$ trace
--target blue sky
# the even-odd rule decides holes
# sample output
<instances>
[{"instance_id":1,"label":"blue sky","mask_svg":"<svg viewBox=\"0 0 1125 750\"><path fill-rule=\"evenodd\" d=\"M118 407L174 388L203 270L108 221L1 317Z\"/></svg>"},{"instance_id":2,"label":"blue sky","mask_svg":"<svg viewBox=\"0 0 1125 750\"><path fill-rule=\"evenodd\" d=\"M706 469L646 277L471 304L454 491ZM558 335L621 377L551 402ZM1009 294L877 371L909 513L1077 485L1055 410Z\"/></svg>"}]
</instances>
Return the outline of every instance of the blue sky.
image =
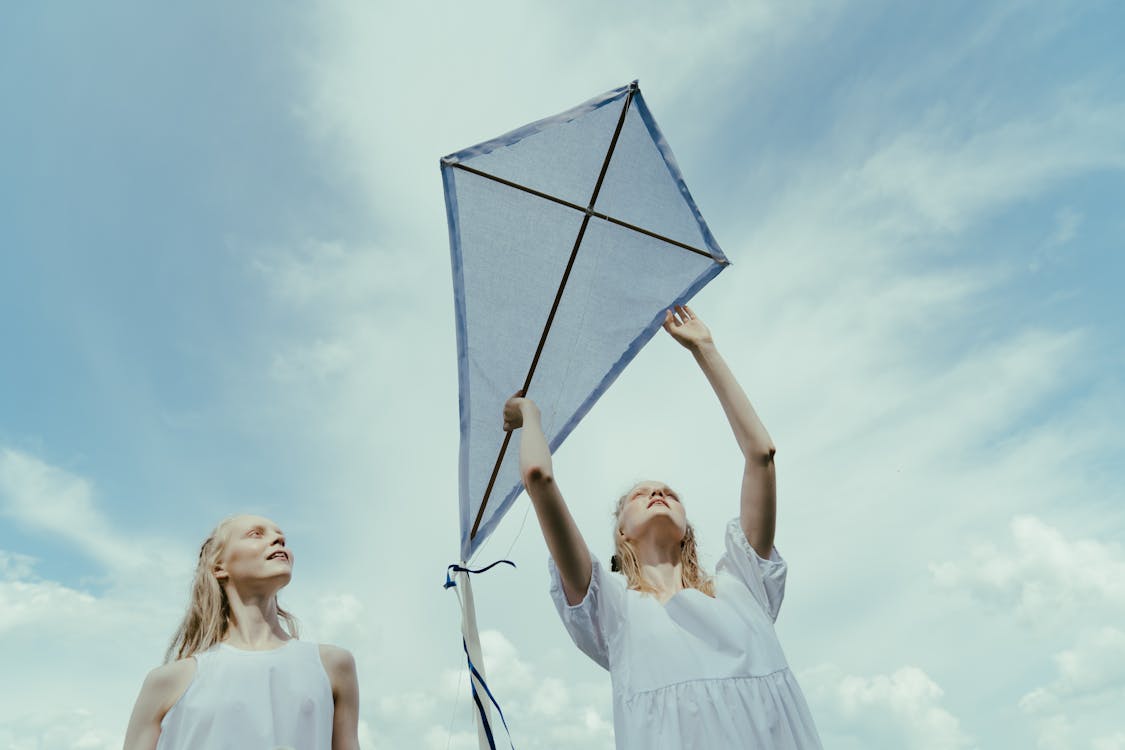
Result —
<instances>
[{"instance_id":1,"label":"blue sky","mask_svg":"<svg viewBox=\"0 0 1125 750\"><path fill-rule=\"evenodd\" d=\"M310 637L338 642L358 655L366 747L471 747L471 716L460 692L456 602L439 588L444 567L456 554L457 404L452 299L438 158L637 78L717 239L734 262L697 303L778 443L782 512L778 540L793 569L779 632L829 747L1125 749L1125 730L1111 715L1125 697L1125 550L1121 280L1125 274L1125 61L1116 42L1125 14L1115 3L717 4L704 11L648 4L550 6L441 3L418 9L344 1L300 8L202 3L160 11L141 3L9 8L0 36L1 137L6 145L0 200L0 660L21 678L0 685L0 747L115 748L143 673L157 663L183 606L194 547L223 515L246 509L273 516L292 536L299 568L287 595ZM592 545L606 547L611 499L633 479L657 473L683 490L706 549L716 550L727 515L733 446L704 382L670 342L655 339L560 450L557 468ZM547 598L541 539L521 500L482 555L510 553L520 565L477 584L487 658L520 747L610 747L608 679L569 645ZM692 439L670 454L664 433L670 419ZM687 385L668 398L664 377Z\"/></svg>"}]
</instances>

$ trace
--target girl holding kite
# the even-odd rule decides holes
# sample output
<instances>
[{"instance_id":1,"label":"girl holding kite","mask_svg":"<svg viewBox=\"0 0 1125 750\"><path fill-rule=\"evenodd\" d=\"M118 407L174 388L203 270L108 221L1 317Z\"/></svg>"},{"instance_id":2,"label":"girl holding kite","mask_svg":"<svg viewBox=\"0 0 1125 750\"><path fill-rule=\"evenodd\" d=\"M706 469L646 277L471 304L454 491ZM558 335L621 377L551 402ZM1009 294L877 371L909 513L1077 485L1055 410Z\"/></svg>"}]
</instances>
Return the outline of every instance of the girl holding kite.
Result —
<instances>
[{"instance_id":1,"label":"girl holding kite","mask_svg":"<svg viewBox=\"0 0 1125 750\"><path fill-rule=\"evenodd\" d=\"M504 429L521 429L520 472L535 509L550 553L551 593L565 626L577 646L610 673L613 687L616 746L621 750L759 748L773 750L808 750L822 748L805 700L781 650L773 627L784 595L786 564L775 549L776 489L773 443L745 394L718 351L706 326L687 306L666 311L664 330L692 353L718 397L744 457L739 516L726 529L726 550L712 578L699 568L694 533L677 494L663 482L644 480L617 501L613 566L624 578L607 574L587 546L568 509L553 474L552 461L535 403L517 393L504 406Z\"/></svg>"},{"instance_id":2,"label":"girl holding kite","mask_svg":"<svg viewBox=\"0 0 1125 750\"><path fill-rule=\"evenodd\" d=\"M243 514L223 520L202 545L195 573L188 611L169 648L164 665L150 672L143 684L127 729L124 750L198 750L202 748L257 748L315 750L358 750L358 688L354 659L345 649L298 640L295 618L278 605L277 592L291 580L293 555L282 532L271 520Z\"/></svg>"}]
</instances>

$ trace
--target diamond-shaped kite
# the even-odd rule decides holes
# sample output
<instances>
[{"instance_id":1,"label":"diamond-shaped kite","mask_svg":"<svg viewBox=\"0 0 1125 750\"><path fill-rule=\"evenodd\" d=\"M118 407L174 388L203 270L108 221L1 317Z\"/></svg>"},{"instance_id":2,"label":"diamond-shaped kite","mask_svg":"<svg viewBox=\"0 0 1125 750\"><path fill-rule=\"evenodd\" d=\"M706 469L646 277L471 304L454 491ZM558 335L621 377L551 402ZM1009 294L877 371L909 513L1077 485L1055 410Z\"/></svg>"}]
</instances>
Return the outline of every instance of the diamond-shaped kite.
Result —
<instances>
[{"instance_id":1,"label":"diamond-shaped kite","mask_svg":"<svg viewBox=\"0 0 1125 750\"><path fill-rule=\"evenodd\" d=\"M688 300L729 263L702 218L635 81L568 110L441 159L449 226L456 311L461 431L459 474L462 560L469 560L522 490L517 451L500 425L502 405L520 387L536 400L552 453L662 324L665 309Z\"/></svg>"}]
</instances>

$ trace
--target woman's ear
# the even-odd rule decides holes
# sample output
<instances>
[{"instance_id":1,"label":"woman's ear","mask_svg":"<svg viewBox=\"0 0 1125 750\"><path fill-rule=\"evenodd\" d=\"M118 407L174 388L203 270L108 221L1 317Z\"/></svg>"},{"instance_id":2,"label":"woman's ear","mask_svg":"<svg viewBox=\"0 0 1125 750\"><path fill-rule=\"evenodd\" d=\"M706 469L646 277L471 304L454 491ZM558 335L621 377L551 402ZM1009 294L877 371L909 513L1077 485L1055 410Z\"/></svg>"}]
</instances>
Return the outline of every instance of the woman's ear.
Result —
<instances>
[{"instance_id":1,"label":"woman's ear","mask_svg":"<svg viewBox=\"0 0 1125 750\"><path fill-rule=\"evenodd\" d=\"M230 576L221 563L216 563L213 569L213 574L220 583L223 582Z\"/></svg>"}]
</instances>

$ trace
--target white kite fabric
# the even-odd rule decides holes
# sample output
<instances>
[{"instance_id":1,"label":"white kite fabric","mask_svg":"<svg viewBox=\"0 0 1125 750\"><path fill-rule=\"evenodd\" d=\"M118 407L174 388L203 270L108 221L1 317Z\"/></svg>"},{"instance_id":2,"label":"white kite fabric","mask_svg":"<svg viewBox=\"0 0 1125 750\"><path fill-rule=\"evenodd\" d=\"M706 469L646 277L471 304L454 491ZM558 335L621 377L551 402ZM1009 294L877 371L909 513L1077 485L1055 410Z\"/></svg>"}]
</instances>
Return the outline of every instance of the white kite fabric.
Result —
<instances>
[{"instance_id":1,"label":"white kite fabric","mask_svg":"<svg viewBox=\"0 0 1125 750\"><path fill-rule=\"evenodd\" d=\"M469 560L523 489L518 470L518 451L502 428L501 409L507 398L523 386L540 407L544 430L553 453L662 323L665 309L688 300L729 263L700 215L668 147L634 82L562 113L441 159L450 234L459 366L461 441L459 471L462 560Z\"/></svg>"}]
</instances>

